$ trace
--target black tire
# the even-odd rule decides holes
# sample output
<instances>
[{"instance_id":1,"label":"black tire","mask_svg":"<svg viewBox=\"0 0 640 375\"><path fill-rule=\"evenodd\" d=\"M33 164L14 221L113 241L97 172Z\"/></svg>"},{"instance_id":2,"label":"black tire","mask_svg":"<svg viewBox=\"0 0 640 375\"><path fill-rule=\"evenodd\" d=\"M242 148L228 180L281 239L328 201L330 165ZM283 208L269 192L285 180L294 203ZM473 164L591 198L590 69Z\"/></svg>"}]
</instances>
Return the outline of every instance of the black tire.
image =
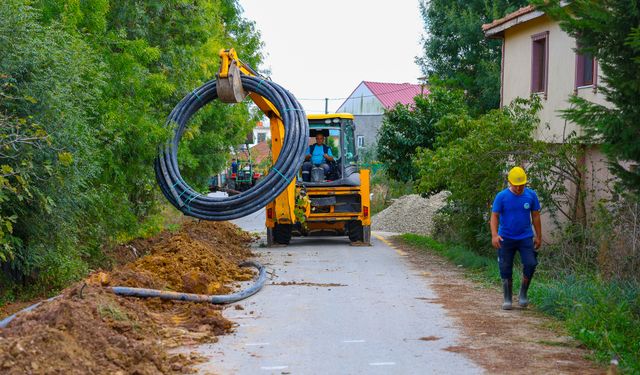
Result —
<instances>
[{"instance_id":1,"label":"black tire","mask_svg":"<svg viewBox=\"0 0 640 375\"><path fill-rule=\"evenodd\" d=\"M363 227L361 221L356 220L348 222L346 228L349 238L351 242L362 242L364 238Z\"/></svg>"},{"instance_id":2,"label":"black tire","mask_svg":"<svg viewBox=\"0 0 640 375\"><path fill-rule=\"evenodd\" d=\"M273 238L276 243L284 245L289 245L292 235L292 228L291 224L275 224L273 231Z\"/></svg>"}]
</instances>

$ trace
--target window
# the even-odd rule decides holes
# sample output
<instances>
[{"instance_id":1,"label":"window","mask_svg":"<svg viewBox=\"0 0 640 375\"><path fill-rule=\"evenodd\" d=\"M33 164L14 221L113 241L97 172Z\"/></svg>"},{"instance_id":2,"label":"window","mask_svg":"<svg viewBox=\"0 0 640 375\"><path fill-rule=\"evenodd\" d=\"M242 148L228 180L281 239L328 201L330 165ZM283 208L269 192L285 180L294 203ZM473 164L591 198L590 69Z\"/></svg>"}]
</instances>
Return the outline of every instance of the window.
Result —
<instances>
[{"instance_id":1,"label":"window","mask_svg":"<svg viewBox=\"0 0 640 375\"><path fill-rule=\"evenodd\" d=\"M357 138L357 147L359 148L363 148L364 146L364 136L360 135L358 135Z\"/></svg>"},{"instance_id":2,"label":"window","mask_svg":"<svg viewBox=\"0 0 640 375\"><path fill-rule=\"evenodd\" d=\"M266 140L266 133L258 133L258 143L265 142Z\"/></svg>"},{"instance_id":3,"label":"window","mask_svg":"<svg viewBox=\"0 0 640 375\"><path fill-rule=\"evenodd\" d=\"M357 161L356 158L354 132L355 130L351 121L347 121L344 126L344 145L345 153L343 161L344 166L356 165Z\"/></svg>"},{"instance_id":4,"label":"window","mask_svg":"<svg viewBox=\"0 0 640 375\"><path fill-rule=\"evenodd\" d=\"M549 32L547 31L532 36L532 60L531 69L532 73L531 78L531 93L544 93L545 99L547 94L548 68L548 40Z\"/></svg>"},{"instance_id":5,"label":"window","mask_svg":"<svg viewBox=\"0 0 640 375\"><path fill-rule=\"evenodd\" d=\"M576 54L576 82L575 84L576 88L586 86L593 86L596 78L595 61L592 55L588 53L582 54Z\"/></svg>"}]
</instances>

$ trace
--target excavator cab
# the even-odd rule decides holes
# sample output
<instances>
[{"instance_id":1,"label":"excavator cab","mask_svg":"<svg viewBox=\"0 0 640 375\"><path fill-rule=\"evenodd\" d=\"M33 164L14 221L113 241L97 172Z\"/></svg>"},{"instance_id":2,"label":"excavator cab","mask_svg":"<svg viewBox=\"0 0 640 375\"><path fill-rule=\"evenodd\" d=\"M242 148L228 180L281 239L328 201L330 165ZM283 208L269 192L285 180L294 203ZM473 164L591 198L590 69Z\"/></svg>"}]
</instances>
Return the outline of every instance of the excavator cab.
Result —
<instances>
[{"instance_id":1,"label":"excavator cab","mask_svg":"<svg viewBox=\"0 0 640 375\"><path fill-rule=\"evenodd\" d=\"M316 134L324 134L325 144L331 151L334 161L330 163L330 170L325 174L320 167L317 176L312 172L308 182L300 174L296 181L294 194L287 196L283 194L266 207L267 220L268 245L287 245L293 236L302 236L322 234L327 235L347 236L353 245L369 245L371 219L369 215L370 203L370 191L369 170L359 168L355 144L355 127L353 114L344 113L336 114L308 115L310 146L316 143ZM294 215L288 214L287 209L295 201Z\"/></svg>"},{"instance_id":2,"label":"excavator cab","mask_svg":"<svg viewBox=\"0 0 640 375\"><path fill-rule=\"evenodd\" d=\"M315 166L308 172L308 176L302 175L298 180L298 184L303 184L307 186L355 186L359 185L359 176L358 157L356 153L355 143L353 115L342 113L343 114L320 115L308 115L310 134L310 147L314 147L316 136L321 133L324 137L326 147L330 150L334 161L324 161L329 165L329 169L325 174L322 168Z\"/></svg>"},{"instance_id":3,"label":"excavator cab","mask_svg":"<svg viewBox=\"0 0 640 375\"><path fill-rule=\"evenodd\" d=\"M268 245L287 245L293 235L308 235L318 233L346 235L353 245L370 245L370 170L359 168L355 145L354 134L355 128L353 115L345 113L307 116L310 127L310 138L321 132L328 138L328 144L336 155L332 169L314 182L293 178L285 190L265 206ZM240 81L241 75L259 76L259 74L242 62L233 49L220 51L221 61L217 85L218 99L224 102L233 103L240 102L247 94L262 112L270 118L272 156L275 163L282 151L285 130L281 116L272 103L254 92L245 92Z\"/></svg>"}]
</instances>

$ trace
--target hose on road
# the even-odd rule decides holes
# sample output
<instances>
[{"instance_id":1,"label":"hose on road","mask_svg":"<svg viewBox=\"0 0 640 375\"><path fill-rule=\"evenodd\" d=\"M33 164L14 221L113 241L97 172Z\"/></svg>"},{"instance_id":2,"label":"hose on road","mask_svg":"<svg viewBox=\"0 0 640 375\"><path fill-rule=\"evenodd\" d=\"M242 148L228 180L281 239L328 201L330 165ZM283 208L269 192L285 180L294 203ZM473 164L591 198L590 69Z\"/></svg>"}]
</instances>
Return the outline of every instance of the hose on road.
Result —
<instances>
[{"instance_id":1,"label":"hose on road","mask_svg":"<svg viewBox=\"0 0 640 375\"><path fill-rule=\"evenodd\" d=\"M205 295L185 293L165 291L150 289L126 287L112 287L113 292L119 295L145 298L156 297L168 300L176 300L198 302L207 302L215 304L227 304L236 302L246 298L258 292L265 284L267 277L266 269L260 263L253 261L246 261L239 266L243 267L252 266L258 269L259 275L255 283L250 287L239 292L227 295Z\"/></svg>"},{"instance_id":2,"label":"hose on road","mask_svg":"<svg viewBox=\"0 0 640 375\"><path fill-rule=\"evenodd\" d=\"M190 118L203 106L217 98L216 88L217 80L211 80L185 97L173 110L167 119L166 126L175 127L173 139L159 149L159 154L155 161L156 178L162 192L169 202L186 215L206 220L215 221L231 220L246 216L264 207L286 189L301 167L307 147L309 130L306 115L301 105L290 92L273 82L254 77L242 75L241 79L243 88L265 98L274 105L282 119L285 131L281 151L269 173L250 189L239 194L228 197L208 197L197 192L184 181L179 171L177 155L180 140L185 131Z\"/></svg>"},{"instance_id":3,"label":"hose on road","mask_svg":"<svg viewBox=\"0 0 640 375\"><path fill-rule=\"evenodd\" d=\"M259 273L257 280L249 287L239 292L227 295L203 295L165 291L150 289L126 287L113 287L109 288L116 294L120 295L147 298L156 297L167 300L175 300L197 302L206 302L214 304L227 304L237 302L253 295L259 291L265 284L267 277L266 268L258 262L254 261L246 261L240 264L240 267L255 267ZM19 314L33 310L43 303L51 301L63 295L59 295L32 305L0 321L0 329L5 328Z\"/></svg>"}]
</instances>

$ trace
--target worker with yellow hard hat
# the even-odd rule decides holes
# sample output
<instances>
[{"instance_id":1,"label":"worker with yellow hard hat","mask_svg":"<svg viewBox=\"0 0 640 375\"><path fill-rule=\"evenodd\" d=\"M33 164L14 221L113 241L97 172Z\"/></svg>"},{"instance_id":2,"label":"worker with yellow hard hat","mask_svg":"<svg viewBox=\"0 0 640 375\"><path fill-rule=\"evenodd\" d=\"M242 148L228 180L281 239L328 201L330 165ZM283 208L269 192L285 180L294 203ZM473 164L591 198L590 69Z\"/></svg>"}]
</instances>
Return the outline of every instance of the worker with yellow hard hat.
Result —
<instances>
[{"instance_id":1,"label":"worker with yellow hard hat","mask_svg":"<svg viewBox=\"0 0 640 375\"><path fill-rule=\"evenodd\" d=\"M540 247L542 239L540 212L540 204L537 194L533 190L526 188L527 177L523 168L516 166L510 170L507 177L508 187L497 194L493 202L490 222L493 246L498 250L498 259L503 288L504 300L502 308L506 310L512 309L512 281L513 261L516 251L520 252L520 257L523 268L523 276L519 296L519 305L525 308L528 304L527 292L537 264L537 255L536 250Z\"/></svg>"}]
</instances>

